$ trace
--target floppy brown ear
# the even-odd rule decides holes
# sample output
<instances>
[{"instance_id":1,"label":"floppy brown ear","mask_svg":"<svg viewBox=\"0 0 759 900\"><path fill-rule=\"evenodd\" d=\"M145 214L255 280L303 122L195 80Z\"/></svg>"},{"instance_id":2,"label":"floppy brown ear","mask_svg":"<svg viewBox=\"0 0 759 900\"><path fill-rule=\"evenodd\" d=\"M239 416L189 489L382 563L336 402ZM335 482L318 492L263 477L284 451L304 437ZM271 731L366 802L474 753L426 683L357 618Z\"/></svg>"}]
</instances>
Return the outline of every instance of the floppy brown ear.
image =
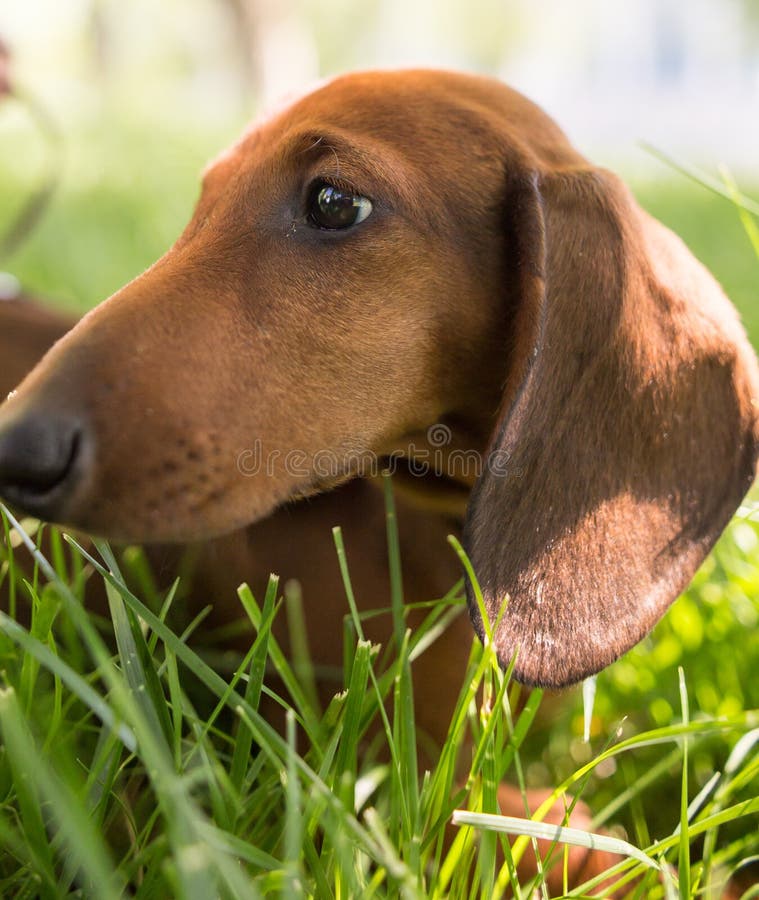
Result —
<instances>
[{"instance_id":1,"label":"floppy brown ear","mask_svg":"<svg viewBox=\"0 0 759 900\"><path fill-rule=\"evenodd\" d=\"M486 466L471 495L464 541L482 590L489 619L494 624L507 595L509 599L493 638L503 665L517 652L516 678L529 684L563 686L601 670L641 639L682 591L732 515L754 478L757 449L757 363L734 311L716 283L673 235L641 211L622 184L609 173L588 168L541 176L524 174L512 179L506 199L506 239L515 314L510 381ZM481 638L485 629L470 590L470 612Z\"/></svg>"}]
</instances>

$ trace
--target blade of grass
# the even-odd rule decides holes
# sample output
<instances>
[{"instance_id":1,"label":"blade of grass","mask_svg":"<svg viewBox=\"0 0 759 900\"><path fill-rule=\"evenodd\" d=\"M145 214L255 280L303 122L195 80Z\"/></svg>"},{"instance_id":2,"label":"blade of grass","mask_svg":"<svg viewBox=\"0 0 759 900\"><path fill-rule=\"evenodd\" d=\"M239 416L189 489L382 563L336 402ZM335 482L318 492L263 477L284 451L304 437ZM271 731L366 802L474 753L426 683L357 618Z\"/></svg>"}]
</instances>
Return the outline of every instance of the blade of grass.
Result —
<instances>
[{"instance_id":1,"label":"blade of grass","mask_svg":"<svg viewBox=\"0 0 759 900\"><path fill-rule=\"evenodd\" d=\"M300 785L296 761L296 732L294 712L289 709L286 716L286 729L288 753L286 765L286 773L287 777L285 799L285 854L286 886L283 896L292 900L299 900L303 895L303 883L300 862L300 853L302 842L302 821Z\"/></svg>"},{"instance_id":2,"label":"blade of grass","mask_svg":"<svg viewBox=\"0 0 759 900\"><path fill-rule=\"evenodd\" d=\"M31 637L44 645L52 641L52 627L60 607L60 601L55 591L50 586L46 586L40 593L39 597L34 598L30 633ZM34 691L39 669L39 660L31 654L25 654L22 664L19 688L19 698L24 709L28 712L34 700Z\"/></svg>"},{"instance_id":3,"label":"blade of grass","mask_svg":"<svg viewBox=\"0 0 759 900\"><path fill-rule=\"evenodd\" d=\"M480 829L492 830L515 836L528 836L537 839L568 844L585 848L589 850L601 850L627 857L641 863L648 868L662 869L657 861L628 842L610 836L592 833L564 826L552 825L527 819L478 813L465 810L455 810L453 816L453 824L461 826L465 825Z\"/></svg>"},{"instance_id":4,"label":"blade of grass","mask_svg":"<svg viewBox=\"0 0 759 900\"><path fill-rule=\"evenodd\" d=\"M23 773L19 781L28 780L47 802L48 808L58 825L69 852L76 860L86 880L84 885L86 893L108 900L121 897L122 883L110 860L101 835L88 816L74 790L58 777L47 762L41 757L26 724L15 693L12 689L0 689L0 724L6 749L19 772ZM32 829L31 837L43 859L49 859L49 850L43 848L48 842L38 805L36 814L27 809L26 826ZM30 791L24 802L33 802L33 795Z\"/></svg>"},{"instance_id":5,"label":"blade of grass","mask_svg":"<svg viewBox=\"0 0 759 900\"><path fill-rule=\"evenodd\" d=\"M153 731L156 739L163 739L167 750L171 747L173 731L166 701L141 631L131 611L127 610L120 595L116 589L107 584L106 589L115 635L123 672L135 700Z\"/></svg>"},{"instance_id":6,"label":"blade of grass","mask_svg":"<svg viewBox=\"0 0 759 900\"><path fill-rule=\"evenodd\" d=\"M583 734L583 739L587 744L590 740L591 728L597 684L597 676L592 676L585 679L582 684L583 704L583 717L584 721Z\"/></svg>"},{"instance_id":7,"label":"blade of grass","mask_svg":"<svg viewBox=\"0 0 759 900\"><path fill-rule=\"evenodd\" d=\"M4 554L7 564L8 600L8 613L11 618L15 620L17 616L17 578L15 562L15 557L12 545L10 524L5 512L4 506L0 503L0 518L2 519L5 542L5 552Z\"/></svg>"},{"instance_id":8,"label":"blade of grass","mask_svg":"<svg viewBox=\"0 0 759 900\"><path fill-rule=\"evenodd\" d=\"M688 806L688 738L685 734L682 739L682 766L681 789L679 849L678 856L678 873L680 892L681 896L687 898L691 896L690 850ZM689 725L689 704L684 669L680 666L678 670L679 691L680 695L683 725Z\"/></svg>"},{"instance_id":9,"label":"blade of grass","mask_svg":"<svg viewBox=\"0 0 759 900\"><path fill-rule=\"evenodd\" d=\"M183 710L182 693L176 657L172 652L167 650L165 654L165 662L169 693L172 723L172 742L174 766L177 771L181 771L182 760Z\"/></svg>"},{"instance_id":10,"label":"blade of grass","mask_svg":"<svg viewBox=\"0 0 759 900\"><path fill-rule=\"evenodd\" d=\"M392 772L393 788L391 792L391 832L399 845L408 847L412 855L407 861L414 870L418 869L419 845L417 835L419 807L418 801L419 793L418 783L416 739L413 702L413 689L408 661L410 632L406 631L399 649L399 671L394 680L393 703L393 733L399 756L400 768Z\"/></svg>"},{"instance_id":11,"label":"blade of grass","mask_svg":"<svg viewBox=\"0 0 759 900\"><path fill-rule=\"evenodd\" d=\"M304 613L302 591L300 582L290 579L284 586L284 594L288 625L291 664L296 677L302 687L308 702L316 715L320 715L321 709L317 688L315 672L308 642L308 630Z\"/></svg>"},{"instance_id":12,"label":"blade of grass","mask_svg":"<svg viewBox=\"0 0 759 900\"><path fill-rule=\"evenodd\" d=\"M267 660L271 628L276 612L275 604L278 582L276 577L270 576L267 586L261 618L262 623L253 646L250 664L248 681L245 689L244 698L251 708L258 710ZM237 792L241 790L248 766L253 740L253 734L241 720L237 728L230 770L230 778Z\"/></svg>"},{"instance_id":13,"label":"blade of grass","mask_svg":"<svg viewBox=\"0 0 759 900\"><path fill-rule=\"evenodd\" d=\"M270 633L268 639L267 657L274 666L297 710L310 743L315 747L319 747L320 743L319 719L285 654L274 635ZM248 585L242 585L238 590L238 596L248 617L258 632L262 626L262 613ZM278 577L270 576L275 579L278 586Z\"/></svg>"},{"instance_id":14,"label":"blade of grass","mask_svg":"<svg viewBox=\"0 0 759 900\"><path fill-rule=\"evenodd\" d=\"M93 822L98 826L102 826L109 797L114 788L118 770L122 757L122 748L116 735L102 728L99 733L97 744L88 774L88 779L86 792L88 809Z\"/></svg>"},{"instance_id":15,"label":"blade of grass","mask_svg":"<svg viewBox=\"0 0 759 900\"><path fill-rule=\"evenodd\" d=\"M741 207L753 215L759 216L759 204L745 195L738 193L734 199L722 183L697 167L690 165L671 156L648 142L642 141L640 145L649 153L670 167L722 197L737 203Z\"/></svg>"},{"instance_id":16,"label":"blade of grass","mask_svg":"<svg viewBox=\"0 0 759 900\"><path fill-rule=\"evenodd\" d=\"M349 808L354 808L355 802L354 788L358 764L358 745L362 734L361 723L361 712L367 687L371 665L372 645L368 641L360 640L357 647L342 722L341 738L336 758L334 771L341 777L341 789L347 792L342 798L344 804Z\"/></svg>"},{"instance_id":17,"label":"blade of grass","mask_svg":"<svg viewBox=\"0 0 759 900\"><path fill-rule=\"evenodd\" d=\"M496 814L500 812L497 801L497 781L494 741L494 733L499 717L493 714L493 705L497 709L500 704L497 697L494 705L492 701L494 674L492 668L486 672L479 712L480 724L482 730L478 745L478 754L481 760L481 785L480 806L482 812ZM482 897L487 897L492 894L496 876L496 858L497 834L489 832L481 834L478 858L479 892ZM501 679L500 689L505 693L507 686L506 679Z\"/></svg>"},{"instance_id":18,"label":"blade of grass","mask_svg":"<svg viewBox=\"0 0 759 900\"><path fill-rule=\"evenodd\" d=\"M158 614L160 619L165 622L175 598L180 584L179 579L175 579L171 586L167 592L162 604L160 606L160 610ZM158 636L151 632L147 640L149 651L152 657L155 651L158 641Z\"/></svg>"},{"instance_id":19,"label":"blade of grass","mask_svg":"<svg viewBox=\"0 0 759 900\"><path fill-rule=\"evenodd\" d=\"M482 622L487 641L491 645L493 641L493 623L491 623L485 604L482 592L470 561L460 542L453 535L449 535L448 542L453 548L464 568L475 597L476 602Z\"/></svg>"},{"instance_id":20,"label":"blade of grass","mask_svg":"<svg viewBox=\"0 0 759 900\"><path fill-rule=\"evenodd\" d=\"M336 526L333 530L333 536L337 552L340 571L354 626L360 640L365 641L364 633L355 598L348 568L346 554L341 529ZM377 700L376 708L382 722L396 778L400 781L401 765L398 754L398 750L384 704L383 693L380 689L374 670L370 666L369 673ZM403 812L408 821L409 815L407 807ZM407 803L407 798L403 797L403 802Z\"/></svg>"},{"instance_id":21,"label":"blade of grass","mask_svg":"<svg viewBox=\"0 0 759 900\"><path fill-rule=\"evenodd\" d=\"M391 479L389 473L382 474L385 507L386 533L391 593L391 605L396 646L399 651L403 643L406 629L405 620L399 537L396 510Z\"/></svg>"},{"instance_id":22,"label":"blade of grass","mask_svg":"<svg viewBox=\"0 0 759 900\"><path fill-rule=\"evenodd\" d=\"M725 185L728 195L735 205L744 228L756 256L759 257L759 227L754 216L759 215L759 205L753 212L747 208L743 201L743 197L740 192L736 183L726 166L722 165L719 169L720 175Z\"/></svg>"},{"instance_id":23,"label":"blade of grass","mask_svg":"<svg viewBox=\"0 0 759 900\"><path fill-rule=\"evenodd\" d=\"M405 797L406 816L400 820L405 825L406 839L413 851L413 858L408 862L414 871L418 868L419 842L412 836L418 827L419 807L418 800L419 794L416 725L412 677L410 661L410 632L406 630L399 536L396 510L390 475L385 472L383 479L388 555L394 633L399 662L399 673L396 679L394 693L394 709L395 731L401 765L400 774L405 777L402 792Z\"/></svg>"}]
</instances>

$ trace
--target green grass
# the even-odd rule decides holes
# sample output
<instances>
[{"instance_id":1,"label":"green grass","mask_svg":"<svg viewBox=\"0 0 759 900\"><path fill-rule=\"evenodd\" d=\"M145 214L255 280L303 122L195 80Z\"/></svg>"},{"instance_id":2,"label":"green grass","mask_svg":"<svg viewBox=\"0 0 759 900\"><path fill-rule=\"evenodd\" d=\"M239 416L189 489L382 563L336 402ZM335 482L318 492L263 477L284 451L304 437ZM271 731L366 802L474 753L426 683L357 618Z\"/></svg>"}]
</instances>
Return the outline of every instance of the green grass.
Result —
<instances>
[{"instance_id":1,"label":"green grass","mask_svg":"<svg viewBox=\"0 0 759 900\"><path fill-rule=\"evenodd\" d=\"M441 897L492 896L509 884L518 896L530 897L530 885L517 885L502 853L518 858L527 848L523 837L508 851L500 830L526 835L534 825L494 817L496 784L504 777L523 785L538 782L583 795L619 851L633 855L616 876L643 897L672 896L678 881L666 864L677 865L683 896L698 896L759 850L759 685L756 678L759 571L755 564L759 528L747 519L736 519L690 589L648 642L599 677L590 744L583 744L581 699L576 693L562 696L562 715L541 716L537 690L528 699L496 665L492 651L473 640L469 667L446 743L434 768L418 777L412 695L413 658L463 602L458 589L432 607L421 628L409 632L401 597L395 524L389 505L388 543L393 572L394 639L383 649L365 642L339 533L335 537L347 593L343 688L323 713L312 697L307 651L288 663L271 633L283 601L274 578L264 599L240 589L241 607L258 637L228 676L218 673L166 624L172 593L155 613L128 590L117 560L105 544L90 553L57 544L55 567L39 556L33 579L23 582L17 536L5 547L0 574L5 591L14 579L17 610L29 607L28 628L4 613L0 619L0 731L0 894L5 897L117 896L246 897ZM80 603L86 577L103 578L109 586L111 621L98 626ZM286 735L276 733L257 710L275 675L284 687L278 700L288 709ZM549 831L558 841L587 841L585 834ZM445 837L454 813L460 827Z\"/></svg>"},{"instance_id":2,"label":"green grass","mask_svg":"<svg viewBox=\"0 0 759 900\"><path fill-rule=\"evenodd\" d=\"M407 630L392 508L388 509L388 540L394 635L389 647L375 648L362 640L345 557L346 613L343 689L323 711L315 701L308 647L294 639L295 656L288 662L271 633L277 615L297 623L299 596L272 583L265 598L240 589L240 609L258 635L248 653L223 673L210 667L187 638L167 626L173 594L144 604L127 590L117 562L103 545L88 559L50 529L52 570L39 558L28 583L29 556L5 517L0 559L0 589L10 602L0 626L0 897L88 896L185 897L443 897L488 896L509 883L517 896L531 897L531 885L516 885L502 857L524 853L526 838L509 850L498 829L529 831L528 825L492 818L496 784L502 777L525 786L555 786L587 801L595 815L593 825L646 854L619 873L637 897L710 896L741 861L759 855L759 527L745 515L736 518L689 588L650 638L598 677L587 743L581 694L528 695L497 669L489 651L473 641L468 672L445 746L430 772L419 773L412 701L413 660L464 602L458 589L432 607L421 628ZM17 254L2 263L38 292L79 311L90 307L145 267L169 246L190 214L202 162L237 131L213 136L157 130L124 133L114 122L69 146L63 180L46 217ZM733 204L674 174L667 182L638 186L641 203L676 230L715 273L740 309L754 342L759 344L759 309L754 301L758 264ZM14 126L0 150L0 220L8 222L37 178L41 162L23 126ZM105 578L110 586L110 620L104 622L81 605L87 578ZM284 735L273 731L258 711L273 682L284 685L280 702L289 709ZM679 875L661 876L663 862L678 867ZM133 577L141 562L131 554ZM563 831L561 840L584 839Z\"/></svg>"}]
</instances>

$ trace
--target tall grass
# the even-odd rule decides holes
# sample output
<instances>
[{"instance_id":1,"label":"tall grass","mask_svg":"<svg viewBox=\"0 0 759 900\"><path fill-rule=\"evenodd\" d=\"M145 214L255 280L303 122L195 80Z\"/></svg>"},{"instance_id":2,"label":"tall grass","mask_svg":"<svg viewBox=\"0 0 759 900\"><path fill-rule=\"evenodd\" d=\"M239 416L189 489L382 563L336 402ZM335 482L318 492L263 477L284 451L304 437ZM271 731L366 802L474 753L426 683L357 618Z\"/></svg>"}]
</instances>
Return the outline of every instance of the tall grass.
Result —
<instances>
[{"instance_id":1,"label":"tall grass","mask_svg":"<svg viewBox=\"0 0 759 900\"><path fill-rule=\"evenodd\" d=\"M420 774L413 708L413 663L462 606L460 586L432 606L419 629L407 629L392 503L388 496L388 542L393 578L394 633L387 648L366 642L339 533L334 536L347 594L343 688L322 711L312 689L313 672L305 644L294 662L287 661L271 631L284 602L275 578L261 599L242 586L238 597L257 637L231 673L222 676L165 624L173 591L155 612L130 591L117 559L105 543L89 549L54 538L54 565L43 557L7 512L2 512L6 543L0 575L5 592L14 584L16 610L28 609L28 625L1 614L0 895L10 897L116 896L159 897L436 897L499 896L508 886L517 897L547 896L540 874L534 884L518 883L514 871L532 836L554 841L560 866L564 843L608 842L623 858L612 877L640 897L709 895L741 861L759 853L759 713L752 683L747 704L709 715L698 707L699 680L718 677L708 653L694 677L687 653L680 658L682 679L671 665L655 675L684 701L665 724L640 730L618 726L629 709L615 692L613 677L600 676L591 743L582 749L583 762L565 775L529 737L539 719L540 691L525 698L496 663L492 648L473 640L467 672L447 739L433 768ZM496 786L503 777L527 786L534 766L557 780L554 796L582 794L596 809L596 835L542 825L497 816ZM757 538L755 525L736 520L686 602L699 592L717 609L730 604L735 582L720 575L739 566L748 577ZM100 578L107 585L111 622L97 622L80 603L85 579ZM265 693L287 709L285 734L276 732L259 713ZM35 561L28 581L22 575L22 546L26 539ZM735 676L742 653L740 644L720 666ZM594 895L593 883L567 893L568 897ZM580 708L572 697L566 702L576 716Z\"/></svg>"}]
</instances>

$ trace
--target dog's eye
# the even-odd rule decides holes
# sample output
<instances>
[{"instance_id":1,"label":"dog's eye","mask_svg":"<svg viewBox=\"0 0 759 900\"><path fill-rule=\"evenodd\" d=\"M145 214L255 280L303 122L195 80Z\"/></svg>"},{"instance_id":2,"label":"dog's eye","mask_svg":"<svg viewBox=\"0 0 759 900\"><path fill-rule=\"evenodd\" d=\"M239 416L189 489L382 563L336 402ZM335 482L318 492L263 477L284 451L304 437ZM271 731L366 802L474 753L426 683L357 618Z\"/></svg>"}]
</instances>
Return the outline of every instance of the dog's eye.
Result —
<instances>
[{"instance_id":1,"label":"dog's eye","mask_svg":"<svg viewBox=\"0 0 759 900\"><path fill-rule=\"evenodd\" d=\"M373 207L369 199L350 190L324 181L318 181L311 187L307 205L307 216L309 223L316 227L327 230L336 230L349 228L362 222L371 214Z\"/></svg>"}]
</instances>

